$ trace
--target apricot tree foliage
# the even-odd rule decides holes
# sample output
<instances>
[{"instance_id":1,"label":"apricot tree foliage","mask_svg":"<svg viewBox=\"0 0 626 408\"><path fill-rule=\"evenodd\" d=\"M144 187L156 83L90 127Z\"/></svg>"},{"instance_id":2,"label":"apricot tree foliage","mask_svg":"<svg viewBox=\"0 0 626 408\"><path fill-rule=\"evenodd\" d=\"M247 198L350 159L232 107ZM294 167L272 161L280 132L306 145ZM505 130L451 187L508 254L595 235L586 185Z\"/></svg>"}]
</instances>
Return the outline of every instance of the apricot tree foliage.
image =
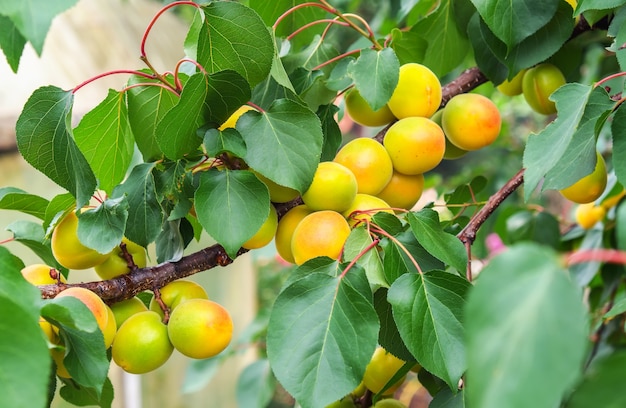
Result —
<instances>
[{"instance_id":1,"label":"apricot tree foliage","mask_svg":"<svg viewBox=\"0 0 626 408\"><path fill-rule=\"evenodd\" d=\"M374 110L386 105L396 87L400 66L414 61L430 68L444 85L442 107L455 95L475 90L499 100L501 109L516 100L504 100L493 87L540 63L550 62L564 72L567 83L551 94L558 113L548 119L527 109L521 112L543 124L534 134L511 118L495 144L460 158L453 177L442 167L431 171L451 180L429 183L443 199L399 216L379 212L367 225L353 228L339 261L319 257L291 270L272 307L266 334L257 337L263 359L250 370L270 365L269 376L242 375L250 386L240 392L265 407L277 382L303 407L324 407L357 389L377 344L406 362L396 376L400 378L419 362L421 380L433 397L432 407L620 406L626 398L618 385L624 358L624 283L626 206L620 202L626 177L626 115L622 107L626 0L582 0L577 4L559 0L460 0L379 2L380 9L369 10L366 2L328 1L171 2L163 11L178 7L196 8L184 46L185 57L168 72L155 71L144 48L153 24L147 28L138 55L148 68L102 73L127 75L127 86L113 91L76 124L72 122L72 106L81 89L99 78L91 78L67 91L53 85L38 88L27 101L15 126L20 154L31 165L68 192L49 198L11 187L0 188L0 209L26 212L38 221L18 221L5 227L44 262L67 274L51 253L50 234L65 211L90 206L79 215L78 238L86 246L104 254L113 251L124 237L142 246L155 245L158 263L113 279L75 284L90 289L110 304L155 291L172 281L234 261L268 216L271 204L268 189L255 173L302 194L308 189L319 162L332 160L345 139L337 123L341 105L337 96L354 87ZM38 322L41 317L59 327L67 347L63 362L72 378L61 380L60 396L73 403L110 406L114 393L107 375L110 362L94 318L77 301L54 296L70 285L62 283L33 287L20 276L23 261L0 246L0 352L3 369L12 374L0 381L0 405L43 407L53 398L55 370ZM39 53L52 18L75 2L71 1L0 2L0 44L11 67L16 71L24 45L29 41ZM607 160L608 186L595 203L608 209L592 228L576 226L566 212L556 213L544 200L594 171L599 151ZM190 254L185 248L204 231L219 244ZM243 114L234 128L219 128L244 103L256 108ZM369 407L383 392L355 397L355 403ZM275 205L280 217L300 200ZM491 253L487 244L496 236L502 243ZM382 142L387 127L369 135ZM478 276L475 260L487 263Z\"/></svg>"}]
</instances>

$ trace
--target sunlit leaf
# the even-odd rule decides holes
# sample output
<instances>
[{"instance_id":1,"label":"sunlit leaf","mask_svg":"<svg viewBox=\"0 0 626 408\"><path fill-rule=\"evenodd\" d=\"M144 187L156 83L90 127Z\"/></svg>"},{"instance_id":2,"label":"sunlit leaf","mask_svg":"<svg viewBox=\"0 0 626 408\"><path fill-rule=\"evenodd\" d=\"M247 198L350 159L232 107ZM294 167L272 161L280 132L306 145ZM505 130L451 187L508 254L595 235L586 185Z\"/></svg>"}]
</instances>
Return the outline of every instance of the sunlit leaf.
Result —
<instances>
[{"instance_id":1,"label":"sunlit leaf","mask_svg":"<svg viewBox=\"0 0 626 408\"><path fill-rule=\"evenodd\" d=\"M348 66L348 71L354 80L355 86L359 91L360 95L365 99L373 110L378 110L386 105L396 87L398 81L400 64L392 48L386 48L380 51L375 51L371 49L363 49L358 59Z\"/></svg>"},{"instance_id":2,"label":"sunlit leaf","mask_svg":"<svg viewBox=\"0 0 626 408\"><path fill-rule=\"evenodd\" d=\"M45 214L49 201L44 198L34 194L30 194L23 190L12 187L4 187L0 189L0 208L7 210L16 210L33 216L41 219L45 219Z\"/></svg>"}]
</instances>

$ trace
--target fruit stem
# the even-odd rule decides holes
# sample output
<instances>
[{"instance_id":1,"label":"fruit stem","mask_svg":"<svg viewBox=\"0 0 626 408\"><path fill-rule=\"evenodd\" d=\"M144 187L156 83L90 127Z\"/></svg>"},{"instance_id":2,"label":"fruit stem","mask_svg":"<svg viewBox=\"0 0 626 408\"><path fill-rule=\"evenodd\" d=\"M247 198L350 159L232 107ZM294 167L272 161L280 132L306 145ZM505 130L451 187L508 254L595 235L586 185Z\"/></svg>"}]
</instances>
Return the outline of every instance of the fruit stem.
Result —
<instances>
[{"instance_id":1,"label":"fruit stem","mask_svg":"<svg viewBox=\"0 0 626 408\"><path fill-rule=\"evenodd\" d=\"M594 87L595 87L599 86L608 81L622 76L626 75L626 72L617 72L619 73L612 74L602 79L595 83Z\"/></svg>"},{"instance_id":2,"label":"fruit stem","mask_svg":"<svg viewBox=\"0 0 626 408\"><path fill-rule=\"evenodd\" d=\"M11 242L15 240L15 237L10 237L12 238L8 238L4 240L0 241L0 245L1 245Z\"/></svg>"},{"instance_id":3,"label":"fruit stem","mask_svg":"<svg viewBox=\"0 0 626 408\"><path fill-rule=\"evenodd\" d=\"M376 238L365 248L353 258L344 270L339 277L343 279L349 270L355 265L358 260L368 252L377 246L381 239L377 238Z\"/></svg>"},{"instance_id":4,"label":"fruit stem","mask_svg":"<svg viewBox=\"0 0 626 408\"><path fill-rule=\"evenodd\" d=\"M571 253L565 256L565 261L568 266L580 263L591 262L596 261L626 265L626 252L613 249L606 249L596 248L598 249L582 250Z\"/></svg>"},{"instance_id":5,"label":"fruit stem","mask_svg":"<svg viewBox=\"0 0 626 408\"><path fill-rule=\"evenodd\" d=\"M321 36L321 39L323 39L329 27L333 25L333 24L337 24L342 26L349 27L349 23L339 21L335 18L336 19L322 19L311 22L304 25L296 30L286 37L287 40L291 41L296 35L313 26L319 24L324 23L328 23L328 25Z\"/></svg>"},{"instance_id":6,"label":"fruit stem","mask_svg":"<svg viewBox=\"0 0 626 408\"><path fill-rule=\"evenodd\" d=\"M167 306L162 299L159 288L155 288L154 290L153 288L154 298L155 300L163 312L164 315L162 320L163 324L167 325L169 321L170 315L170 310Z\"/></svg>"},{"instance_id":7,"label":"fruit stem","mask_svg":"<svg viewBox=\"0 0 626 408\"><path fill-rule=\"evenodd\" d=\"M137 75L149 79L158 79L154 74L148 74L144 72L133 70L119 69L121 70L114 70L102 73L95 76L81 83L72 89L72 94L75 94L78 90L94 81L107 76L118 74L128 74Z\"/></svg>"},{"instance_id":8,"label":"fruit stem","mask_svg":"<svg viewBox=\"0 0 626 408\"><path fill-rule=\"evenodd\" d=\"M258 105L250 101L249 100L246 104L252 107L256 110L260 112L265 112L265 110L263 109Z\"/></svg>"},{"instance_id":9,"label":"fruit stem","mask_svg":"<svg viewBox=\"0 0 626 408\"><path fill-rule=\"evenodd\" d=\"M166 5L160 9L150 22L147 27L142 38L140 47L141 57L142 60L146 58L145 46L146 44L147 38L152 28L160 16L167 10L176 6L183 5L188 5L196 7L198 9L202 8L200 5L192 1L176 1Z\"/></svg>"},{"instance_id":10,"label":"fruit stem","mask_svg":"<svg viewBox=\"0 0 626 408\"><path fill-rule=\"evenodd\" d=\"M181 92L183 87L179 77L179 73L180 67L184 62L188 62L194 64L200 71L206 75L207 75L207 71L205 69L201 64L194 60L189 58L182 58L182 59L178 61L175 67L174 72L173 74L176 88L178 92Z\"/></svg>"},{"instance_id":11,"label":"fruit stem","mask_svg":"<svg viewBox=\"0 0 626 408\"><path fill-rule=\"evenodd\" d=\"M302 8L309 7L317 7L322 9L332 14L334 14L332 7L330 8L322 4L315 2L308 2L306 3L302 3L290 8L277 18L272 27L273 31L276 31L278 25L290 14Z\"/></svg>"},{"instance_id":12,"label":"fruit stem","mask_svg":"<svg viewBox=\"0 0 626 408\"><path fill-rule=\"evenodd\" d=\"M153 78L151 79L156 79L163 83L166 86L171 88L178 96L179 92L179 91L175 86L171 84L163 74L159 74L157 70L155 69L146 56L141 56L140 58L153 73Z\"/></svg>"},{"instance_id":13,"label":"fruit stem","mask_svg":"<svg viewBox=\"0 0 626 408\"><path fill-rule=\"evenodd\" d=\"M419 274L423 274L421 268L413 256L403 244L396 238L390 234L386 231L379 227L374 224L370 224L370 228L372 233L378 234L386 237L397 245L409 258L415 267Z\"/></svg>"},{"instance_id":14,"label":"fruit stem","mask_svg":"<svg viewBox=\"0 0 626 408\"><path fill-rule=\"evenodd\" d=\"M133 88L145 86L153 86L160 87L172 93L177 96L181 95L175 90L170 87L160 82L158 83L138 83L131 85L128 86L120 90L120 92L125 92Z\"/></svg>"},{"instance_id":15,"label":"fruit stem","mask_svg":"<svg viewBox=\"0 0 626 408\"><path fill-rule=\"evenodd\" d=\"M352 50L330 59L324 62L313 68L312 69L311 71L319 70L325 66L342 59L348 56L360 53L362 51L359 49L355 49L357 50Z\"/></svg>"}]
</instances>

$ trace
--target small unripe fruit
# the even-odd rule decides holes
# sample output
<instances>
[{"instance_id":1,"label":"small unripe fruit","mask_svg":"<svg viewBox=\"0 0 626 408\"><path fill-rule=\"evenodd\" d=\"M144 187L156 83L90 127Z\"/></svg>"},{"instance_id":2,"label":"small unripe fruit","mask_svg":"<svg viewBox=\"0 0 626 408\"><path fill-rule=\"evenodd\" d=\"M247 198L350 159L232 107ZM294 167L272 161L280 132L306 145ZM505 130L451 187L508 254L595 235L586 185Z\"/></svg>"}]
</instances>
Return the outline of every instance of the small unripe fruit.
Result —
<instances>
[{"instance_id":1,"label":"small unripe fruit","mask_svg":"<svg viewBox=\"0 0 626 408\"><path fill-rule=\"evenodd\" d=\"M558 67L549 63L543 63L527 70L523 77L522 85L524 98L530 107L535 111L542 114L547 115L553 114L557 112L555 103L549 99L549 96L560 87L566 83L566 79Z\"/></svg>"},{"instance_id":2,"label":"small unripe fruit","mask_svg":"<svg viewBox=\"0 0 626 408\"><path fill-rule=\"evenodd\" d=\"M526 71L525 69L519 72L510 80L506 80L501 83L497 87L498 91L499 91L505 95L510 96L514 96L522 94L523 90L522 87L523 77Z\"/></svg>"},{"instance_id":3,"label":"small unripe fruit","mask_svg":"<svg viewBox=\"0 0 626 408\"><path fill-rule=\"evenodd\" d=\"M598 151L596 166L592 173L582 178L567 188L560 190L560 193L566 198L576 203L582 204L592 202L599 198L606 188L608 178L604 159Z\"/></svg>"},{"instance_id":4,"label":"small unripe fruit","mask_svg":"<svg viewBox=\"0 0 626 408\"><path fill-rule=\"evenodd\" d=\"M398 83L387 105L396 118L400 119L410 117L430 117L438 110L442 99L442 91L440 82L437 76L427 67L423 65L415 63L408 63L400 66L399 78Z\"/></svg>"},{"instance_id":5,"label":"small unripe fruit","mask_svg":"<svg viewBox=\"0 0 626 408\"><path fill-rule=\"evenodd\" d=\"M276 203L285 203L290 201L294 199L299 196L299 192L297 190L284 186L280 185L266 177L257 172L253 171L256 176L267 186L270 196L270 201Z\"/></svg>"},{"instance_id":6,"label":"small unripe fruit","mask_svg":"<svg viewBox=\"0 0 626 408\"><path fill-rule=\"evenodd\" d=\"M581 204L576 208L575 213L575 219L582 229L589 229L593 227L596 223L602 220L606 214L606 209L602 206L596 206L594 202L589 203Z\"/></svg>"},{"instance_id":7,"label":"small unripe fruit","mask_svg":"<svg viewBox=\"0 0 626 408\"><path fill-rule=\"evenodd\" d=\"M351 230L347 221L339 212L327 210L312 213L303 218L294 230L291 245L293 255L296 264L300 265L311 259L321 256L326 256L332 259L338 259Z\"/></svg>"},{"instance_id":8,"label":"small unripe fruit","mask_svg":"<svg viewBox=\"0 0 626 408\"><path fill-rule=\"evenodd\" d=\"M381 392L385 386L401 368L405 362L399 359L381 347L378 347L375 351L370 361L366 367L363 379L363 382L367 388L375 394ZM386 390L386 393L392 393L404 383L404 378L403 378Z\"/></svg>"},{"instance_id":9,"label":"small unripe fruit","mask_svg":"<svg viewBox=\"0 0 626 408\"><path fill-rule=\"evenodd\" d=\"M34 285L57 284L57 275L62 283L66 283L65 277L58 271L50 266L43 264L33 264L25 267L21 270L21 272L26 281Z\"/></svg>"},{"instance_id":10,"label":"small unripe fruit","mask_svg":"<svg viewBox=\"0 0 626 408\"><path fill-rule=\"evenodd\" d=\"M117 329L131 316L137 313L149 310L147 307L138 297L134 297L129 299L114 303L110 307L115 317Z\"/></svg>"},{"instance_id":11,"label":"small unripe fruit","mask_svg":"<svg viewBox=\"0 0 626 408\"><path fill-rule=\"evenodd\" d=\"M127 261L124 257L124 253L119 245L112 251L107 259L100 264L95 266L94 270L100 278L106 280L131 272ZM134 264L139 268L144 268L147 263L146 249L124 237L121 242L126 246L126 250L132 257Z\"/></svg>"},{"instance_id":12,"label":"small unripe fruit","mask_svg":"<svg viewBox=\"0 0 626 408\"><path fill-rule=\"evenodd\" d=\"M375 195L381 191L387 184L392 176L393 170L392 161L383 145L375 140L370 138L363 137L354 139L343 146L337 153L333 161L341 164L348 168L356 177L358 188L358 193L362 193Z\"/></svg>"},{"instance_id":13,"label":"small unripe fruit","mask_svg":"<svg viewBox=\"0 0 626 408\"><path fill-rule=\"evenodd\" d=\"M182 279L173 281L160 288L159 292L162 301L170 311L170 314L179 305L187 300L199 298L202 299L208 299L208 295L205 289L199 284L193 281ZM155 296L151 300L149 307L150 310L158 313L160 317L164 316L163 312Z\"/></svg>"}]
</instances>

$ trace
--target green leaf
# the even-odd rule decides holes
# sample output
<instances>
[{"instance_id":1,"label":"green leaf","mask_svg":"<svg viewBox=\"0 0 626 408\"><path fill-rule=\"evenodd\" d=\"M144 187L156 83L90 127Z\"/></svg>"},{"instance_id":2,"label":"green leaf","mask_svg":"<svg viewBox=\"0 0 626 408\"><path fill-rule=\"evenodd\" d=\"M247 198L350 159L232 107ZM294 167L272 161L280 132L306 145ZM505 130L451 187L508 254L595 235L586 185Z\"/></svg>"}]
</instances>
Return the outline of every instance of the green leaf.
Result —
<instances>
[{"instance_id":1,"label":"green leaf","mask_svg":"<svg viewBox=\"0 0 626 408\"><path fill-rule=\"evenodd\" d=\"M494 0L471 0L483 19L490 29L509 49L534 33L548 23L557 10L558 0L541 1L527 0L510 1Z\"/></svg>"},{"instance_id":2,"label":"green leaf","mask_svg":"<svg viewBox=\"0 0 626 408\"><path fill-rule=\"evenodd\" d=\"M256 177L252 172L245 170L230 171L232 170L214 171L201 172L199 179L199 186L195 193L195 206L199 221L209 235L222 245L230 257L234 258L241 245L255 234L269 215L270 208L269 193L265 184Z\"/></svg>"},{"instance_id":3,"label":"green leaf","mask_svg":"<svg viewBox=\"0 0 626 408\"><path fill-rule=\"evenodd\" d=\"M8 63L14 73L17 73L19 64L24 47L26 43L26 39L22 35L9 17L0 14L0 48L2 49Z\"/></svg>"},{"instance_id":4,"label":"green leaf","mask_svg":"<svg viewBox=\"0 0 626 408\"><path fill-rule=\"evenodd\" d=\"M271 77L275 82L294 93L296 92L287 73L278 52L278 49L275 47L271 70L270 73Z\"/></svg>"},{"instance_id":5,"label":"green leaf","mask_svg":"<svg viewBox=\"0 0 626 408\"><path fill-rule=\"evenodd\" d=\"M233 70L243 76L252 87L266 78L271 70L274 53L274 43L263 21L255 11L239 3L233 2L212 2L202 8L205 14L204 23L200 31L198 42L197 58L199 63L210 73L226 70Z\"/></svg>"},{"instance_id":6,"label":"green leaf","mask_svg":"<svg viewBox=\"0 0 626 408\"><path fill-rule=\"evenodd\" d=\"M474 57L479 68L493 83L498 84L505 80L508 75L508 70L505 64L503 63L492 49L499 44L499 40L494 39L493 34L485 26L478 13L474 13L468 24L467 32L474 52Z\"/></svg>"},{"instance_id":7,"label":"green leaf","mask_svg":"<svg viewBox=\"0 0 626 408\"><path fill-rule=\"evenodd\" d=\"M404 31L397 28L391 29L392 40L390 46L394 49L401 66L407 63L423 61L428 47L428 40L422 37L419 33L411 31Z\"/></svg>"},{"instance_id":8,"label":"green leaf","mask_svg":"<svg viewBox=\"0 0 626 408\"><path fill-rule=\"evenodd\" d=\"M125 197L115 198L116 199L109 198L96 208L85 211L78 214L78 222L77 235L80 241L86 246L94 249L100 253L105 254L110 252L119 245L123 237L129 210L129 206Z\"/></svg>"},{"instance_id":9,"label":"green leaf","mask_svg":"<svg viewBox=\"0 0 626 408\"><path fill-rule=\"evenodd\" d=\"M450 388L455 389L466 368L465 361L463 314L466 293L471 285L468 281L456 275L440 271L432 271L424 274L404 274L393 283L388 294L388 301L392 306L394 318L401 336L407 347L425 369L444 380Z\"/></svg>"},{"instance_id":10,"label":"green leaf","mask_svg":"<svg viewBox=\"0 0 626 408\"><path fill-rule=\"evenodd\" d=\"M408 216L408 220L412 231L418 242L432 255L461 272L465 271L467 266L467 253L464 246L458 238L444 231L439 223L438 213L431 209L424 209L418 212L411 212Z\"/></svg>"},{"instance_id":11,"label":"green leaf","mask_svg":"<svg viewBox=\"0 0 626 408\"><path fill-rule=\"evenodd\" d=\"M592 88L585 85L571 83L563 86L553 93L551 97L556 103L558 113L558 117L539 133L529 137L524 153L524 166L526 170L524 176L524 192L526 201L544 176L549 177L542 188L560 189L567 187L586 175L590 174L595 166L595 143L591 143L595 138L595 126L598 119L603 118L603 113L612 108L613 104L603 87ZM572 159L575 155L579 155L573 163Z\"/></svg>"},{"instance_id":12,"label":"green leaf","mask_svg":"<svg viewBox=\"0 0 626 408\"><path fill-rule=\"evenodd\" d=\"M453 391L448 388L444 388L439 392L435 395L433 399L429 405L429 408L465 408L465 395L464 390L461 390L455 394Z\"/></svg>"},{"instance_id":13,"label":"green leaf","mask_svg":"<svg viewBox=\"0 0 626 408\"><path fill-rule=\"evenodd\" d=\"M532 241L553 247L557 250L561 243L560 225L558 220L551 214L545 211L533 212L526 210L522 210L510 216L506 220L506 234L503 238L504 243L508 245L521 241Z\"/></svg>"},{"instance_id":14,"label":"green leaf","mask_svg":"<svg viewBox=\"0 0 626 408\"><path fill-rule=\"evenodd\" d=\"M467 338L467 395L468 405L484 408L497 407L556 407L577 378L587 350L588 325L586 308L583 304L582 294L569 278L559 259L552 250L532 244L519 244L493 258L482 271L469 295L465 315ZM541 361L541 368L531 362Z\"/></svg>"},{"instance_id":15,"label":"green leaf","mask_svg":"<svg viewBox=\"0 0 626 408\"><path fill-rule=\"evenodd\" d=\"M607 33L607 35L614 38L614 40L610 47L607 47L607 50L614 52L616 55L617 60L622 71L626 70L626 49L621 46L626 42L626 8L620 7L615 13L611 20Z\"/></svg>"},{"instance_id":16,"label":"green leaf","mask_svg":"<svg viewBox=\"0 0 626 408\"><path fill-rule=\"evenodd\" d=\"M162 209L157 197L154 177L152 171L155 167L155 163L143 163L134 167L125 182L114 189L112 198L118 198L125 195L128 203L128 215L125 232L125 236L132 241L140 245L145 247L156 239L160 231L163 220L163 216Z\"/></svg>"},{"instance_id":17,"label":"green leaf","mask_svg":"<svg viewBox=\"0 0 626 408\"><path fill-rule=\"evenodd\" d=\"M467 184L462 184L456 187L453 192L444 194L444 198L449 210L455 215L457 215L467 209L464 204L469 202L476 201L476 195L482 191L487 186L487 179L482 176L476 176Z\"/></svg>"},{"instance_id":18,"label":"green leaf","mask_svg":"<svg viewBox=\"0 0 626 408\"><path fill-rule=\"evenodd\" d=\"M376 247L370 249L357 260L358 264L365 269L366 274L373 293L379 288L389 286L385 278L382 261ZM363 227L353 229L344 245L343 254L345 260L349 262L356 258L369 246L374 242L367 229Z\"/></svg>"},{"instance_id":19,"label":"green leaf","mask_svg":"<svg viewBox=\"0 0 626 408\"><path fill-rule=\"evenodd\" d=\"M182 219L172 220L173 221L165 220L158 235L155 240L156 247L157 261L158 263L171 262L176 262L182 258L185 245L181 230L181 223Z\"/></svg>"},{"instance_id":20,"label":"green leaf","mask_svg":"<svg viewBox=\"0 0 626 408\"><path fill-rule=\"evenodd\" d=\"M580 2L576 9L576 13L577 15L590 10L604 10L619 7L626 4L626 0L585 0Z\"/></svg>"},{"instance_id":21,"label":"green leaf","mask_svg":"<svg viewBox=\"0 0 626 408\"><path fill-rule=\"evenodd\" d=\"M222 71L208 75L208 90L206 98L206 110L204 113L204 122L219 125L226 121L230 115L243 105L250 100L251 96L250 86L242 76L234 71Z\"/></svg>"},{"instance_id":22,"label":"green leaf","mask_svg":"<svg viewBox=\"0 0 626 408\"><path fill-rule=\"evenodd\" d=\"M227 152L232 154L237 157L245 157L247 149L244 141L239 132L231 128L227 128L222 131L212 128L205 132L203 140L203 144L208 154L215 157L222 153Z\"/></svg>"},{"instance_id":23,"label":"green leaf","mask_svg":"<svg viewBox=\"0 0 626 408\"><path fill-rule=\"evenodd\" d=\"M626 353L622 351L602 357L591 365L584 378L581 384L576 388L565 406L567 408L581 408L593 406L612 408L622 407L626 405L626 393L621 392L621 387L624 368L626 364Z\"/></svg>"},{"instance_id":24,"label":"green leaf","mask_svg":"<svg viewBox=\"0 0 626 408\"><path fill-rule=\"evenodd\" d=\"M14 240L21 243L29 248L47 265L53 266L58 269L63 268L56 260L52 253L50 246L46 241L45 234L41 224L25 220L18 220L13 222L6 227L6 230L11 231L13 234Z\"/></svg>"},{"instance_id":25,"label":"green leaf","mask_svg":"<svg viewBox=\"0 0 626 408\"><path fill-rule=\"evenodd\" d=\"M374 306L380 322L380 328L378 338L378 344L387 351L400 359L404 361L415 361L415 358L407 348L402 339L393 316L393 312L391 304L387 300L388 288L381 288L374 293Z\"/></svg>"},{"instance_id":26,"label":"green leaf","mask_svg":"<svg viewBox=\"0 0 626 408\"><path fill-rule=\"evenodd\" d=\"M53 181L70 192L77 200L77 207L83 207L88 202L96 188L96 179L88 163L72 138L70 126L73 95L70 91L65 91L53 86L47 86L36 89L26 103L16 125L17 144L20 152L26 161Z\"/></svg>"},{"instance_id":27,"label":"green leaf","mask_svg":"<svg viewBox=\"0 0 626 408\"><path fill-rule=\"evenodd\" d=\"M276 381L272 373L268 359L260 359L246 366L238 379L237 383L236 394L238 406L242 407L257 408L265 408L271 402L276 386Z\"/></svg>"},{"instance_id":28,"label":"green leaf","mask_svg":"<svg viewBox=\"0 0 626 408\"><path fill-rule=\"evenodd\" d=\"M17 306L30 314L33 319L38 318L38 301L40 298L40 292L23 278L21 274L21 269L25 266L22 260L10 253L6 247L0 245L0 297L10 299L17 304Z\"/></svg>"},{"instance_id":29,"label":"green leaf","mask_svg":"<svg viewBox=\"0 0 626 408\"><path fill-rule=\"evenodd\" d=\"M345 278L329 276L325 274L314 273L294 282L280 293L274 304L268 327L267 348L270 363L278 380L285 388L304 408L325 406L349 393L360 383L366 366L376 348L378 329L377 316L372 304L372 298L368 286L365 294L347 282L350 274L365 273L355 268L349 271Z\"/></svg>"},{"instance_id":30,"label":"green leaf","mask_svg":"<svg viewBox=\"0 0 626 408\"><path fill-rule=\"evenodd\" d=\"M30 0L22 1L0 0L0 14L7 16L11 19L20 32L33 46L37 54L41 55L45 39L53 19L57 15L75 5L78 0L60 0L52 2L45 0Z\"/></svg>"},{"instance_id":31,"label":"green leaf","mask_svg":"<svg viewBox=\"0 0 626 408\"><path fill-rule=\"evenodd\" d=\"M97 406L101 408L110 408L112 405L114 394L114 390L111 381L107 378L100 396L98 396L94 389L86 387L81 387L72 381L65 381L62 388L60 389L59 394L65 401L77 406Z\"/></svg>"},{"instance_id":32,"label":"green leaf","mask_svg":"<svg viewBox=\"0 0 626 408\"><path fill-rule=\"evenodd\" d=\"M74 138L77 145L84 155L99 182L99 187L109 194L117 184L122 181L130 164L133 155L134 141L129 122L125 94L114 90L110 89L106 98L98 105L84 116L74 131Z\"/></svg>"},{"instance_id":33,"label":"green leaf","mask_svg":"<svg viewBox=\"0 0 626 408\"><path fill-rule=\"evenodd\" d=\"M0 189L0 209L9 210L16 210L26 214L28 214L43 220L45 216L46 209L49 203L48 199L32 194L30 194L23 190L12 187L4 187Z\"/></svg>"},{"instance_id":34,"label":"green leaf","mask_svg":"<svg viewBox=\"0 0 626 408\"><path fill-rule=\"evenodd\" d=\"M197 134L197 130L204 122L203 112L204 102L208 93L208 77L202 73L198 73L191 76L185 85L181 94L178 103L166 113L156 126L156 139L159 147L166 157L173 160L181 159L187 154L194 152L201 143L202 139Z\"/></svg>"},{"instance_id":35,"label":"green leaf","mask_svg":"<svg viewBox=\"0 0 626 408\"><path fill-rule=\"evenodd\" d=\"M411 32L419 34L420 37L428 43L423 60L419 61L430 68L437 76L441 77L449 72L463 62L469 48L469 43L463 30L457 25L454 7L454 2L451 0L446 0L441 2L436 10L427 17L419 21L411 28Z\"/></svg>"},{"instance_id":36,"label":"green leaf","mask_svg":"<svg viewBox=\"0 0 626 408\"><path fill-rule=\"evenodd\" d=\"M622 159L626 157L626 137L624 137L626 130L626 108L620 104L617 108L613 116L611 127L613 146L613 156L620 159L612 161L616 177L622 185L626 185L626 161Z\"/></svg>"},{"instance_id":37,"label":"green leaf","mask_svg":"<svg viewBox=\"0 0 626 408\"><path fill-rule=\"evenodd\" d=\"M317 111L321 105L325 105L332 102L338 93L328 87L325 73L320 70L310 70L303 67L297 67L292 73L290 77L293 83L295 89L300 99L296 102L304 102L312 111Z\"/></svg>"},{"instance_id":38,"label":"green leaf","mask_svg":"<svg viewBox=\"0 0 626 408\"><path fill-rule=\"evenodd\" d=\"M321 105L316 113L320 120L324 137L322 151L320 161L329 161L333 160L343 140L341 131L335 119L335 115L339 109L335 104L328 104L326 105Z\"/></svg>"},{"instance_id":39,"label":"green leaf","mask_svg":"<svg viewBox=\"0 0 626 408\"><path fill-rule=\"evenodd\" d=\"M361 52L359 58L351 63L348 67L348 71L361 95L367 102L374 111L378 110L385 106L389 100L395 89L398 81L400 64L392 48L386 48L380 51L365 48Z\"/></svg>"},{"instance_id":40,"label":"green leaf","mask_svg":"<svg viewBox=\"0 0 626 408\"><path fill-rule=\"evenodd\" d=\"M93 314L81 300L69 296L47 300L41 310L41 314L44 318L60 328L60 334L66 349L66 354L63 361L66 368L74 380L82 386L94 389L96 395L99 399L102 394L104 384L107 378L109 365L104 344L103 334L100 330Z\"/></svg>"},{"instance_id":41,"label":"green leaf","mask_svg":"<svg viewBox=\"0 0 626 408\"><path fill-rule=\"evenodd\" d=\"M250 112L240 118L237 128L245 140L247 147L246 163L252 168L277 183L297 190L301 193L307 189L311 182L320 159L323 137L320 121L316 114L305 107L293 101L282 99L274 102L268 110L262 113Z\"/></svg>"},{"instance_id":42,"label":"green leaf","mask_svg":"<svg viewBox=\"0 0 626 408\"><path fill-rule=\"evenodd\" d=\"M179 100L179 96L172 91L161 86L148 85L140 86L133 86L137 84L157 84L158 80L152 80L136 75L132 75L128 82L129 89L127 90L128 118L134 137L136 143L143 156L144 160L149 161L156 160L162 157L163 153L158 146L156 133L157 125L163 118L165 114L177 104Z\"/></svg>"},{"instance_id":43,"label":"green leaf","mask_svg":"<svg viewBox=\"0 0 626 408\"><path fill-rule=\"evenodd\" d=\"M622 298L621 300L615 302L611 309L603 315L603 318L608 319L612 318L626 312L626 298Z\"/></svg>"}]
</instances>

